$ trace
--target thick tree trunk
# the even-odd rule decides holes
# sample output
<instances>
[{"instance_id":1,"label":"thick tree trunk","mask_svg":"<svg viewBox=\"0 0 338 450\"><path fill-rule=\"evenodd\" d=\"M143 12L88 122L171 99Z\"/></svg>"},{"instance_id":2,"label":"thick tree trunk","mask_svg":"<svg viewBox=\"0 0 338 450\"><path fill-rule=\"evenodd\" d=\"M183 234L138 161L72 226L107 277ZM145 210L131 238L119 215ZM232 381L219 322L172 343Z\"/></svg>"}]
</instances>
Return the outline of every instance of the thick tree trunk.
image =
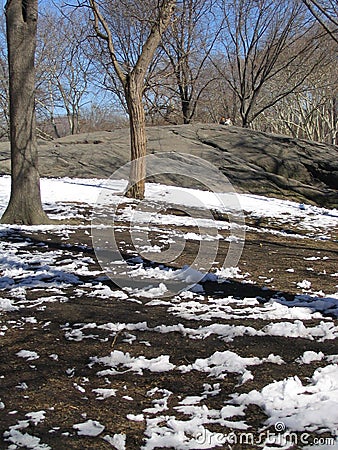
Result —
<instances>
[{"instance_id":1,"label":"thick tree trunk","mask_svg":"<svg viewBox=\"0 0 338 450\"><path fill-rule=\"evenodd\" d=\"M125 93L128 107L130 131L131 145L131 165L129 181L126 194L127 197L139 199L143 199L145 191L146 165L145 159L147 151L145 123L145 113L142 98L142 91L143 87L142 80L138 83L131 77L127 82L125 88Z\"/></svg>"},{"instance_id":2,"label":"thick tree trunk","mask_svg":"<svg viewBox=\"0 0 338 450\"><path fill-rule=\"evenodd\" d=\"M38 8L38 0L8 0L6 7L6 15L9 73L10 121L11 163L11 195L9 204L1 220L2 223L36 224L47 223L48 219L42 208L40 189L40 179L37 165L38 161L36 134L35 103L35 75L34 58L35 54Z\"/></svg>"},{"instance_id":3,"label":"thick tree trunk","mask_svg":"<svg viewBox=\"0 0 338 450\"><path fill-rule=\"evenodd\" d=\"M191 120L190 101L185 99L182 99L182 105L183 123L186 124L190 124Z\"/></svg>"}]
</instances>

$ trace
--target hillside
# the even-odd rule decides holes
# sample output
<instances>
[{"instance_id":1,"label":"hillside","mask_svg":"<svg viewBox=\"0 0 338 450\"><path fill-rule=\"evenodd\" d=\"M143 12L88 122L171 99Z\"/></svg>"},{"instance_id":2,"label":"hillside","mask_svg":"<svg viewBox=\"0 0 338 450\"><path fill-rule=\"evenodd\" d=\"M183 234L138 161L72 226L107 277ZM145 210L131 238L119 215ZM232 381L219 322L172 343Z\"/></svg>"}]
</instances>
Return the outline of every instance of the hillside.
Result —
<instances>
[{"instance_id":1,"label":"hillside","mask_svg":"<svg viewBox=\"0 0 338 450\"><path fill-rule=\"evenodd\" d=\"M172 151L192 154L207 160L223 171L239 192L243 192L278 197L330 207L337 207L338 165L337 159L338 147L245 129L232 126L228 127L212 124L194 124L179 126L153 127L147 129L148 141L148 153L165 152ZM65 137L51 142L40 142L40 167L41 175L47 177L80 177L89 178L94 177L107 178L119 167L129 161L129 134L126 128L109 132L98 132ZM9 143L0 143L0 175L9 174L10 168ZM195 187L189 181L185 184L190 187Z\"/></svg>"}]
</instances>

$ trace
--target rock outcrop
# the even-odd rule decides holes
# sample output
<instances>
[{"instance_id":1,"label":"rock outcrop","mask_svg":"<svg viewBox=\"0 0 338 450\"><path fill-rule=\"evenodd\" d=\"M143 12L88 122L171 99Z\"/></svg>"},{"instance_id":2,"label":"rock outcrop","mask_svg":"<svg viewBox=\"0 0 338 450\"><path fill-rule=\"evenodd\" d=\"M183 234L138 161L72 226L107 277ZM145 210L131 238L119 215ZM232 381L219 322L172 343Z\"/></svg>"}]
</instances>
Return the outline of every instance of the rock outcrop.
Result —
<instances>
[{"instance_id":1,"label":"rock outcrop","mask_svg":"<svg viewBox=\"0 0 338 450\"><path fill-rule=\"evenodd\" d=\"M206 160L214 165L224 173L238 191L278 197L330 207L337 207L338 167L338 147L296 139L286 136L274 135L231 126L224 126L212 124L194 124L188 125L157 127L147 128L148 144L148 153L167 152L176 152L195 155ZM118 168L129 161L129 134L127 128L108 132L98 132L65 137L51 142L39 142L40 174L47 177L108 177ZM10 174L9 143L0 143L0 174ZM186 182L193 187L194 183Z\"/></svg>"}]
</instances>

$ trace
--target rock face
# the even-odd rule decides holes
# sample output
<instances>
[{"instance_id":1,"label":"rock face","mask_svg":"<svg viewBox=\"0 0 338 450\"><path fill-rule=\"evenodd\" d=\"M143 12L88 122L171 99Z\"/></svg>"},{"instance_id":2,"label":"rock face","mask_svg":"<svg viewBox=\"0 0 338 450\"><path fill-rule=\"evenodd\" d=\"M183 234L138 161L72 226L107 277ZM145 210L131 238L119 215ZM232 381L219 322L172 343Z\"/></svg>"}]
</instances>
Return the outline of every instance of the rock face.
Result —
<instances>
[{"instance_id":1,"label":"rock face","mask_svg":"<svg viewBox=\"0 0 338 450\"><path fill-rule=\"evenodd\" d=\"M236 127L211 124L194 124L177 126L151 127L147 129L149 154L161 152L176 152L193 155L204 159L218 168L226 175L237 191L278 197L330 207L337 207L338 167L338 147L295 139L291 137L269 134ZM49 177L108 177L117 169L129 161L129 133L126 128L109 132L98 132L65 137L51 142L40 142L39 147L41 176ZM10 174L9 143L0 143L0 174ZM194 187L194 182L186 179L184 185ZM176 182L175 177L171 176L169 181L162 177L160 181Z\"/></svg>"}]
</instances>

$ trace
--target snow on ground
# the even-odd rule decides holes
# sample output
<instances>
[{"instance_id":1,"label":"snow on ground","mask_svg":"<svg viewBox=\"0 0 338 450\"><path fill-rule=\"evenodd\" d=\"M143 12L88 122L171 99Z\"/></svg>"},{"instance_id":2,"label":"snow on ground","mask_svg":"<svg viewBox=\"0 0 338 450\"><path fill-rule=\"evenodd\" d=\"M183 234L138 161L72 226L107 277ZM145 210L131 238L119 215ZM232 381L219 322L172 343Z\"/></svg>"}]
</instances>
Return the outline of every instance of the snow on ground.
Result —
<instances>
[{"instance_id":1,"label":"snow on ground","mask_svg":"<svg viewBox=\"0 0 338 450\"><path fill-rule=\"evenodd\" d=\"M260 392L254 390L246 394L234 395L234 403L242 405L255 404L259 405L268 414L267 424L274 424L281 422L290 430L294 431L311 430L318 430L322 432L331 430L331 423L338 423L338 412L337 408L338 398L338 365L327 365L328 366L316 370L313 375L308 384L304 386L300 379L296 376L265 386Z\"/></svg>"},{"instance_id":2,"label":"snow on ground","mask_svg":"<svg viewBox=\"0 0 338 450\"><path fill-rule=\"evenodd\" d=\"M212 275L187 267L175 270L160 266L146 266L136 260L131 270L131 277L156 279L160 282L157 288L113 290L105 284L107 278L104 271L93 269L95 261L85 245L79 245L75 259L72 246L67 246L67 239L79 227L89 236L91 226L86 221L86 207L94 207L105 180L63 179L43 179L41 183L43 203L53 218L72 218L83 220L82 225L53 225L40 227L0 226L0 332L0 337L9 333L10 327L22 328L37 323L33 312L47 308L49 304L68 302L70 287L74 298L89 297L145 304L148 309L162 307L176 323L151 325L147 322L65 323L60 327L66 342L107 341L123 335L125 344L151 347L148 335L180 336L203 343L210 337L218 339L225 346L239 337L290 337L317 342L333 342L338 336L338 327L332 317L338 317L338 292L313 292L308 280L298 280L299 294L290 301L280 295L262 303L257 297L238 298L234 296L205 296L202 285L197 289L188 289L168 297L167 283L174 278L193 284L208 281L223 282L230 278L239 282L250 283L250 274L241 272L239 267L216 268ZM290 432L302 433L302 448L337 448L338 355L308 350L299 354L292 363L297 367L319 364L306 382L296 375L264 385L261 389L242 390L255 378L253 369L258 367L283 366L287 362L278 354L244 357L231 350L223 350L179 364L173 363L169 354L154 353L151 358L108 348L105 356L92 354L87 365L93 378L109 380L123 373L141 377L146 373L165 374L205 373L204 388L193 395L178 398L171 390L154 387L145 394L152 406L127 415L127 420L144 424L144 449L167 448L194 449L229 448L241 439L253 442L252 448L291 448L293 443ZM267 219L296 228L300 233L299 238L329 239L338 223L338 211L252 195L240 194L239 200L247 217ZM160 213L157 208L154 213L143 211L132 220L150 231L159 230L158 225L169 224L172 231L162 236L165 243L181 238L194 241L217 241L225 238L220 232L229 228L228 222L203 217L198 225L217 227L217 233L213 235L176 231L174 225L187 227L196 225L196 218ZM51 449L34 432L34 427L43 422L51 411L29 411L24 420L15 420L15 413L8 410L5 402L0 397L0 414L13 414L13 425L2 431L2 438L10 450L22 447L32 449ZM186 207L200 207L201 202L206 209L217 209L220 200L212 193L148 184L147 199L155 204ZM107 424L95 417L90 418L84 413L82 422L73 423L73 434L91 438L100 437L113 448L126 450L128 435L118 432L107 434ZM52 232L65 241L64 248L54 248L42 243L32 251L33 242L21 236L24 231ZM92 389L97 401L106 402L120 396L131 403L133 399L107 381L107 387ZM237 391L222 397L219 408L207 406L206 402L222 393L221 382L231 374L237 376ZM248 405L257 405L268 417L255 434L245 418ZM35 370L41 358L39 351L28 350L22 342L22 347L15 355ZM4 210L9 196L10 177L0 177L0 213ZM125 181L109 186L112 204L121 204L120 192L125 188ZM9 323L1 319L6 314L15 313L30 310L30 315ZM125 205L118 219L123 230L123 220L131 219L132 209ZM86 381L81 384L74 382L74 389L86 395ZM162 244L151 246L142 251L161 252ZM224 428L222 433L212 432L214 424ZM50 433L62 432L62 424L51 429ZM52 353L48 357L57 363L60 355ZM23 381L16 389L25 390L29 387ZM69 367L68 377L73 377L74 369ZM320 438L324 432L334 437ZM269 427L274 427L275 435L268 432ZM319 437L309 439L309 432ZM276 232L265 227L267 234Z\"/></svg>"},{"instance_id":3,"label":"snow on ground","mask_svg":"<svg viewBox=\"0 0 338 450\"><path fill-rule=\"evenodd\" d=\"M274 218L280 222L289 224L296 223L302 228L308 231L318 232L318 229L325 236L331 228L337 226L338 218L338 211L298 203L291 201L270 198L249 194L236 194L243 210L254 217L261 217ZM97 203L101 191L105 188L111 192L110 200L112 204L121 202L120 194L125 189L127 181L123 181L110 183L106 180L92 179L77 179L65 178L61 179L41 179L41 185L42 199L44 204L48 206L62 203L62 210L60 215L56 214L55 217L74 217L74 203L81 203L93 206ZM222 203L222 194L192 189L158 185L160 184L147 184L146 193L146 198L162 204L202 207L212 209L219 206L224 207L227 203L226 196ZM0 181L0 207L2 212L8 201L10 190L10 176L1 176ZM164 220L174 220L176 225L185 225L190 223L187 217L180 218L168 215L164 217L157 213L159 224ZM138 218L134 217L134 221L149 221L149 215L145 218L141 214ZM128 209L126 209L124 218L128 218ZM129 202L125 198L123 202ZM157 222L152 220L153 225ZM67 206L68 202L72 204Z\"/></svg>"}]
</instances>

